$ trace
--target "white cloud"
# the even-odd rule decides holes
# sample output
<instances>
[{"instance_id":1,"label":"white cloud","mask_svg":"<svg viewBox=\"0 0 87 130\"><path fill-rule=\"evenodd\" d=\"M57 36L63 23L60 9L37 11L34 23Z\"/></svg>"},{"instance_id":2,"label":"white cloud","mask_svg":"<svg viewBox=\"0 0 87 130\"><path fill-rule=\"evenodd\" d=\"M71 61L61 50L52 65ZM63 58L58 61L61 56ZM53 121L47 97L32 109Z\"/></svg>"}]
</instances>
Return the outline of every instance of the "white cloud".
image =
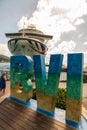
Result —
<instances>
[{"instance_id":1,"label":"white cloud","mask_svg":"<svg viewBox=\"0 0 87 130\"><path fill-rule=\"evenodd\" d=\"M86 0L74 0L76 1L72 0L39 0L38 3L38 4L36 9L32 15L32 17L28 19L26 16L23 16L18 23L18 27L21 28L25 27L26 28L30 23L35 24L37 28L41 30L45 33L50 34L54 36L54 40L56 38L55 42L57 42L60 38L61 34L65 32L74 31L76 30L76 25L81 24L85 21L81 18L81 17L86 14L87 14L87 5ZM25 26L24 24L25 22Z\"/></svg>"},{"instance_id":2,"label":"white cloud","mask_svg":"<svg viewBox=\"0 0 87 130\"><path fill-rule=\"evenodd\" d=\"M82 43L85 45L87 45L87 42Z\"/></svg>"},{"instance_id":3,"label":"white cloud","mask_svg":"<svg viewBox=\"0 0 87 130\"><path fill-rule=\"evenodd\" d=\"M76 45L77 44L73 41L63 41L62 43L58 44L55 46L53 44L52 49L51 47L48 51L49 55L51 51L51 54L58 53L62 53L62 54L66 53L64 54L68 53L72 52L70 53L74 52L74 49Z\"/></svg>"},{"instance_id":4,"label":"white cloud","mask_svg":"<svg viewBox=\"0 0 87 130\"><path fill-rule=\"evenodd\" d=\"M63 53L68 53L73 52L76 45L77 44L73 41L64 41L58 46L58 50Z\"/></svg>"},{"instance_id":5,"label":"white cloud","mask_svg":"<svg viewBox=\"0 0 87 130\"><path fill-rule=\"evenodd\" d=\"M74 1L72 0L73 1L71 7L71 8L67 15L70 19L74 20L81 17L86 14L87 14L87 5L86 0L76 0ZM72 1L70 0L70 2ZM68 1L69 1L69 0L68 0Z\"/></svg>"},{"instance_id":6,"label":"white cloud","mask_svg":"<svg viewBox=\"0 0 87 130\"><path fill-rule=\"evenodd\" d=\"M11 55L10 50L9 52L7 44L0 43L0 54L3 55L10 57Z\"/></svg>"},{"instance_id":7,"label":"white cloud","mask_svg":"<svg viewBox=\"0 0 87 130\"><path fill-rule=\"evenodd\" d=\"M84 22L83 16L87 14L87 4L86 0L53 0L39 0L36 9L32 15L32 17L28 19L27 17L22 17L20 21L22 21L22 22L18 23L19 28L23 28L23 21L26 21L25 22L27 27L31 23L36 25L36 29L37 28L41 30L45 33L48 34L53 35L53 40L49 41L47 45L48 45L49 48L47 56L48 55L54 53L63 53L74 52L74 47L75 49L76 43L74 41L70 41L68 42L64 41L60 43L59 40L61 40L61 35L65 32L76 31L78 25L83 24Z\"/></svg>"},{"instance_id":8,"label":"white cloud","mask_svg":"<svg viewBox=\"0 0 87 130\"><path fill-rule=\"evenodd\" d=\"M18 22L17 24L20 30L22 28L27 28L28 26L28 18L26 16L22 16L22 17Z\"/></svg>"},{"instance_id":9,"label":"white cloud","mask_svg":"<svg viewBox=\"0 0 87 130\"><path fill-rule=\"evenodd\" d=\"M77 19L75 23L75 25L79 25L85 22L84 21L83 19Z\"/></svg>"},{"instance_id":10,"label":"white cloud","mask_svg":"<svg viewBox=\"0 0 87 130\"><path fill-rule=\"evenodd\" d=\"M47 64L48 62L48 60L50 56L50 54L63 54L64 56L63 64L65 64L66 66L67 62L67 53L73 53L74 51L74 47L75 49L76 43L73 41L63 41L62 43L58 44L58 42L55 46L55 44L50 44L52 45L48 50L48 52L46 56L47 60Z\"/></svg>"}]
</instances>

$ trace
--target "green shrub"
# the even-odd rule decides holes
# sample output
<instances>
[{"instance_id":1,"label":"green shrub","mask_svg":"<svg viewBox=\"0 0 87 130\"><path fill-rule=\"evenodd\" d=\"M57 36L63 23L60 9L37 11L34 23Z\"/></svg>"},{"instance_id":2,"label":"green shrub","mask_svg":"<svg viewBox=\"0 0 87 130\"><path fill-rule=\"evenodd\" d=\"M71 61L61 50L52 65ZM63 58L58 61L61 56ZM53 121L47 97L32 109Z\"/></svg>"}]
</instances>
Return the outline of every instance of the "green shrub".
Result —
<instances>
[{"instance_id":1,"label":"green shrub","mask_svg":"<svg viewBox=\"0 0 87 130\"><path fill-rule=\"evenodd\" d=\"M56 107L63 109L66 109L66 89L60 88L58 88L58 93L56 103Z\"/></svg>"},{"instance_id":2,"label":"green shrub","mask_svg":"<svg viewBox=\"0 0 87 130\"><path fill-rule=\"evenodd\" d=\"M36 89L34 87L33 92L32 100L33 99L37 100L36 99Z\"/></svg>"},{"instance_id":3,"label":"green shrub","mask_svg":"<svg viewBox=\"0 0 87 130\"><path fill-rule=\"evenodd\" d=\"M63 109L66 109L66 90L62 88L58 88L58 92L56 102L56 107ZM33 95L32 99L35 99L36 101L36 89L33 89Z\"/></svg>"}]
</instances>

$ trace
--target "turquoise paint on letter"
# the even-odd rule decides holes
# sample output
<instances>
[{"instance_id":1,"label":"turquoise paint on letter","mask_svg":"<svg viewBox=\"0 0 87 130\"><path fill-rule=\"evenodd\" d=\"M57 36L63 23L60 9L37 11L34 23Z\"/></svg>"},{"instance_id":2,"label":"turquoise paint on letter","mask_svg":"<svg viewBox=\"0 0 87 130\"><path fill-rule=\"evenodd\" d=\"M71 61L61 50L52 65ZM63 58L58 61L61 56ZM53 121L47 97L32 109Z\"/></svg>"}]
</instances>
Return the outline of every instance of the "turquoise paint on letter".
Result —
<instances>
[{"instance_id":1,"label":"turquoise paint on letter","mask_svg":"<svg viewBox=\"0 0 87 130\"><path fill-rule=\"evenodd\" d=\"M67 74L67 98L70 99L74 100L78 100L82 99L82 90L83 76L83 57L82 53L77 53L75 54L68 54L68 59Z\"/></svg>"},{"instance_id":2,"label":"turquoise paint on letter","mask_svg":"<svg viewBox=\"0 0 87 130\"><path fill-rule=\"evenodd\" d=\"M11 87L14 88L16 82L17 83L18 83L22 85L23 89L25 92L30 92L28 91L32 90L32 84L31 80L30 80L33 74L33 62L30 57L30 59L29 59L25 56L11 56L10 63L11 61L10 73L11 77L10 81L11 79Z\"/></svg>"},{"instance_id":3,"label":"turquoise paint on letter","mask_svg":"<svg viewBox=\"0 0 87 130\"><path fill-rule=\"evenodd\" d=\"M51 96L55 96L53 97L57 96L58 88L59 79L62 66L63 55L59 54L54 54L56 55L51 55L49 68L48 75L48 80L46 80L46 73L45 64L45 60L43 56L39 55L35 55L34 58L34 63L35 77L36 85L36 89L44 93L44 95Z\"/></svg>"},{"instance_id":4,"label":"turquoise paint on letter","mask_svg":"<svg viewBox=\"0 0 87 130\"><path fill-rule=\"evenodd\" d=\"M77 125L78 127L78 125L81 121L82 109L82 91L83 75L83 54L81 53L76 53L74 54L68 54L68 59L67 63L68 61L67 72L67 82L66 97L66 119L67 123L72 125L76 123Z\"/></svg>"}]
</instances>

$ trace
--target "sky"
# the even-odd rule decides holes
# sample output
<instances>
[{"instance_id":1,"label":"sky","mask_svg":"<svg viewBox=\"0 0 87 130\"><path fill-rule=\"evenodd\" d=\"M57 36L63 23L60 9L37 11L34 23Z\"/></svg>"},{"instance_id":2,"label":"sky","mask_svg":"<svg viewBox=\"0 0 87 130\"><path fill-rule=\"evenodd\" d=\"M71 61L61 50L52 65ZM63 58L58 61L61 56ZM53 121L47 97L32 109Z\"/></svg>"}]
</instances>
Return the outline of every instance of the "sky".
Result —
<instances>
[{"instance_id":1,"label":"sky","mask_svg":"<svg viewBox=\"0 0 87 130\"><path fill-rule=\"evenodd\" d=\"M35 28L42 30L45 34L52 35L53 35L53 39L51 40L47 43L48 48L47 57L46 55L47 60L49 58L51 54L64 54L64 64L68 63L67 62L67 54L70 53L83 53L84 55L84 65L87 65L87 0L0 0L0 46L7 46L8 38L6 38L5 33L18 32L19 29L23 28L23 26L27 27L28 25L33 24L37 27ZM6 52L4 51L0 49L1 52ZM24 24L25 21L25 26ZM9 51L8 54L9 56Z\"/></svg>"}]
</instances>

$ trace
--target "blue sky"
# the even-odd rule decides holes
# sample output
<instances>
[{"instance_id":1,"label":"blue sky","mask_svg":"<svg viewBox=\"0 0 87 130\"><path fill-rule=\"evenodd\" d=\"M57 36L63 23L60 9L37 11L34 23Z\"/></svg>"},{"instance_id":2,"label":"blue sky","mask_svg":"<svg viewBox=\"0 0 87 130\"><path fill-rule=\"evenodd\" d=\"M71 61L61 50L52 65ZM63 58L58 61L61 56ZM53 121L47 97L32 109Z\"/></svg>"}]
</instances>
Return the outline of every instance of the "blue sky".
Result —
<instances>
[{"instance_id":1,"label":"blue sky","mask_svg":"<svg viewBox=\"0 0 87 130\"><path fill-rule=\"evenodd\" d=\"M9 40L5 37L5 33L10 32L17 32L18 30L17 23L21 18L23 16L27 16L28 18L31 17L33 12L36 8L36 7L38 0L0 0L0 43L4 43L8 41Z\"/></svg>"},{"instance_id":2,"label":"blue sky","mask_svg":"<svg viewBox=\"0 0 87 130\"><path fill-rule=\"evenodd\" d=\"M65 58L65 63L66 61L67 52L68 53L76 53L80 52L84 53L84 57L85 65L87 65L87 0L42 0L0 0L0 43L2 43L6 45L8 40L5 35L5 33L13 32L17 32L19 29L23 28L23 24L24 22L26 23L25 27L26 27L30 24L35 24L37 28L43 31L44 33L53 35L53 39L48 42L47 45L49 49L47 54L47 58L49 58L50 54L59 53L60 53L64 54Z\"/></svg>"}]
</instances>

